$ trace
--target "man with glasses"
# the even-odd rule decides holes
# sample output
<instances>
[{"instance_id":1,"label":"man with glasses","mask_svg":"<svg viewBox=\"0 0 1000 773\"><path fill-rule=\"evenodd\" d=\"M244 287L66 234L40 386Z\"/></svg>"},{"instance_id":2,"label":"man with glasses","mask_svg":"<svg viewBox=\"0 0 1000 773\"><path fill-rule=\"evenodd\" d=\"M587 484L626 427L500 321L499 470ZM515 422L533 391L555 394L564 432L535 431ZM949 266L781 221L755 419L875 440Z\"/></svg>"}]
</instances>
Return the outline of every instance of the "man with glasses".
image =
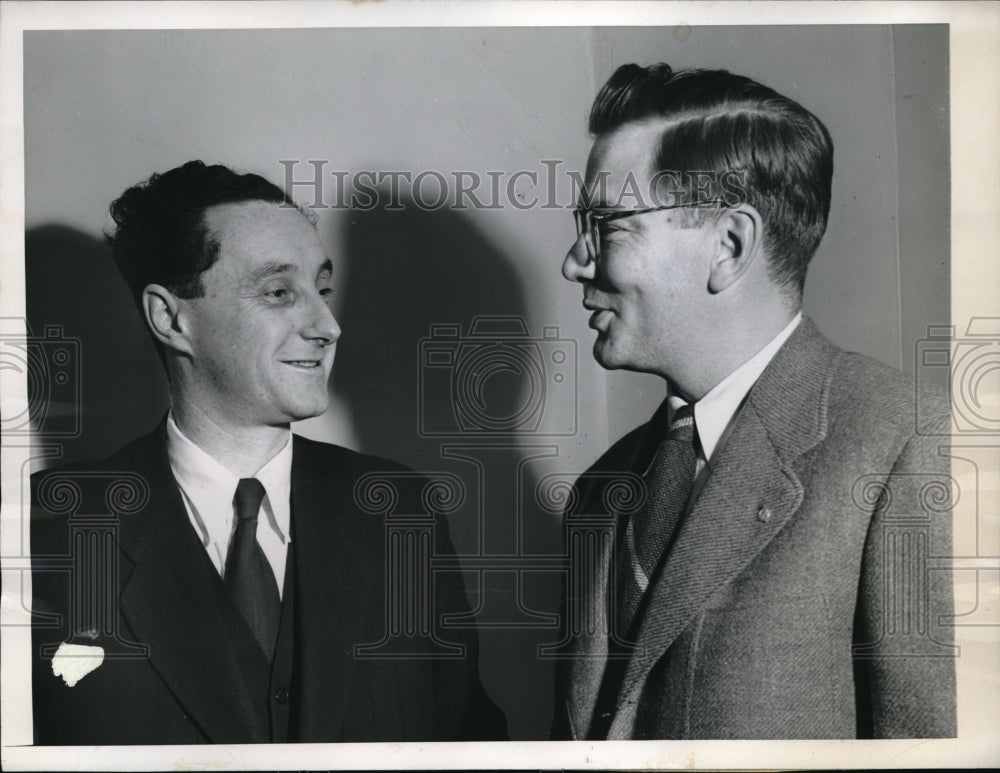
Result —
<instances>
[{"instance_id":1,"label":"man with glasses","mask_svg":"<svg viewBox=\"0 0 1000 773\"><path fill-rule=\"evenodd\" d=\"M930 568L928 557L950 555L949 465L933 437L916 436L912 379L865 357L837 349L800 310L806 268L826 228L831 193L832 143L824 124L800 105L751 80L722 71L677 71L662 65L620 67L597 96L590 115L591 149L575 242L562 265L565 278L581 283L600 365L658 374L666 380L667 396L649 423L624 436L581 477L568 515L606 513L614 537L569 575L564 620L590 620L569 631L572 657L560 661L554 737L573 739L947 737L956 733L954 655L948 621L952 608L950 571ZM640 505L616 510L608 486L632 482L644 494ZM922 405L936 406L939 434L949 427L948 403L942 395L921 394ZM927 506L926 492L942 493L935 506Z\"/></svg>"}]
</instances>

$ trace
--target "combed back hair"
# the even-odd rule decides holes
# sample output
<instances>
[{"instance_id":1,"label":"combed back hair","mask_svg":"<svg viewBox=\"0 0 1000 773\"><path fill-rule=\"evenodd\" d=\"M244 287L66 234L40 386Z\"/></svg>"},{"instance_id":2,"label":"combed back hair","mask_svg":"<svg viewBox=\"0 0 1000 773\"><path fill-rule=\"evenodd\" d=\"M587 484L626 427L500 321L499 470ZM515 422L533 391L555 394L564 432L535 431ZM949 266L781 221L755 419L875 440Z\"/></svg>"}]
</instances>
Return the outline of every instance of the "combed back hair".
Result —
<instances>
[{"instance_id":1,"label":"combed back hair","mask_svg":"<svg viewBox=\"0 0 1000 773\"><path fill-rule=\"evenodd\" d=\"M688 173L699 171L721 175L734 172L741 176L742 199L759 210L764 224L764 246L769 257L769 272L774 281L802 293L807 267L825 231L830 206L834 148L827 129L813 114L792 100L748 78L720 70L675 70L662 63L646 67L628 63L618 68L597 95L590 114L589 129L595 137L608 134L629 123L663 120L669 122L664 128L655 160L657 171L678 171L681 180L693 179ZM677 191L690 197L691 191Z\"/></svg>"},{"instance_id":2,"label":"combed back hair","mask_svg":"<svg viewBox=\"0 0 1000 773\"><path fill-rule=\"evenodd\" d=\"M281 188L257 174L241 174L221 165L208 166L197 160L162 173L155 173L146 181L130 188L111 204L110 212L116 226L114 232L105 235L119 270L127 283L137 305L141 305L144 287L154 283L161 285L179 297L196 299L204 294L201 276L218 258L220 244L215 234L210 233L205 223L205 213L211 207L259 200L294 207L315 225L313 214L296 206Z\"/></svg>"}]
</instances>

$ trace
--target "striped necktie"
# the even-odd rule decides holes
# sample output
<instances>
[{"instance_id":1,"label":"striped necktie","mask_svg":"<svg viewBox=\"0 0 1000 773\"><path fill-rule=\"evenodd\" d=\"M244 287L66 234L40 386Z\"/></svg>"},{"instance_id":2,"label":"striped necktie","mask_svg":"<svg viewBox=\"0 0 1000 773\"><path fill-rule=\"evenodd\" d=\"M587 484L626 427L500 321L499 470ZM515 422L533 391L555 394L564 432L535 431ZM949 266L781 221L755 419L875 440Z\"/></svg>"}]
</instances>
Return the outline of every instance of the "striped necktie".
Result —
<instances>
[{"instance_id":1,"label":"striped necktie","mask_svg":"<svg viewBox=\"0 0 1000 773\"><path fill-rule=\"evenodd\" d=\"M695 430L693 406L683 405L676 410L669 427L644 478L647 496L645 506L629 520L618 554L617 569L617 622L619 637L626 639L646 591L671 545L690 496L696 467Z\"/></svg>"}]
</instances>

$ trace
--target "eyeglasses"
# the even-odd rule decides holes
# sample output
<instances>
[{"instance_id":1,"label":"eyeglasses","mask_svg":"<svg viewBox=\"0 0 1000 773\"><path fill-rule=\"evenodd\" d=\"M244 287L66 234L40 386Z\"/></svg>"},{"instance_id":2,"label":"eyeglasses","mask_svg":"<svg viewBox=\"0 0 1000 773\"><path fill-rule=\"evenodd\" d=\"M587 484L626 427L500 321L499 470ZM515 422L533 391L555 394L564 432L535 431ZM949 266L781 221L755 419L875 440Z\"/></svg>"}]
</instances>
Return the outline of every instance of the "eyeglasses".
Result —
<instances>
[{"instance_id":1,"label":"eyeglasses","mask_svg":"<svg viewBox=\"0 0 1000 773\"><path fill-rule=\"evenodd\" d=\"M586 208L574 208L574 213L578 240L581 235L586 235L585 243L587 247L588 259L584 265L588 265L591 260L598 262L600 258L601 224L616 220L659 211L690 207L716 206L722 203L718 198L707 201L677 204L646 208L625 210L598 210Z\"/></svg>"}]
</instances>

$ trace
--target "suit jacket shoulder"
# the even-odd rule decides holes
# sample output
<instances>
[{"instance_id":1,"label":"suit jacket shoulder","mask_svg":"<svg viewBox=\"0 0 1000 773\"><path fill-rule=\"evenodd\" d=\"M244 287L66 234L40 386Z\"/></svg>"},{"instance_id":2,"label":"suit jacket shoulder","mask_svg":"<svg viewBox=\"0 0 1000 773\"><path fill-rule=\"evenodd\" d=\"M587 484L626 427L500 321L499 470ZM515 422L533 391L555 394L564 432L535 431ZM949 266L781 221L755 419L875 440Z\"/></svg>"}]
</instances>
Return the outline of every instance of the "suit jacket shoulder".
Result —
<instances>
[{"instance_id":1,"label":"suit jacket shoulder","mask_svg":"<svg viewBox=\"0 0 1000 773\"><path fill-rule=\"evenodd\" d=\"M294 448L294 457L296 461L310 466L326 466L333 465L360 472L384 471L388 473L410 472L409 468L392 460L352 450L340 445L313 440L297 434L293 436Z\"/></svg>"},{"instance_id":2,"label":"suit jacket shoulder","mask_svg":"<svg viewBox=\"0 0 1000 773\"><path fill-rule=\"evenodd\" d=\"M943 428L950 419L950 403L944 390L934 386L917 382L916 378L857 352L839 351L831 376L830 404L831 412L853 413L878 427L897 426L902 433L917 434L917 421L918 415L934 429Z\"/></svg>"}]
</instances>

